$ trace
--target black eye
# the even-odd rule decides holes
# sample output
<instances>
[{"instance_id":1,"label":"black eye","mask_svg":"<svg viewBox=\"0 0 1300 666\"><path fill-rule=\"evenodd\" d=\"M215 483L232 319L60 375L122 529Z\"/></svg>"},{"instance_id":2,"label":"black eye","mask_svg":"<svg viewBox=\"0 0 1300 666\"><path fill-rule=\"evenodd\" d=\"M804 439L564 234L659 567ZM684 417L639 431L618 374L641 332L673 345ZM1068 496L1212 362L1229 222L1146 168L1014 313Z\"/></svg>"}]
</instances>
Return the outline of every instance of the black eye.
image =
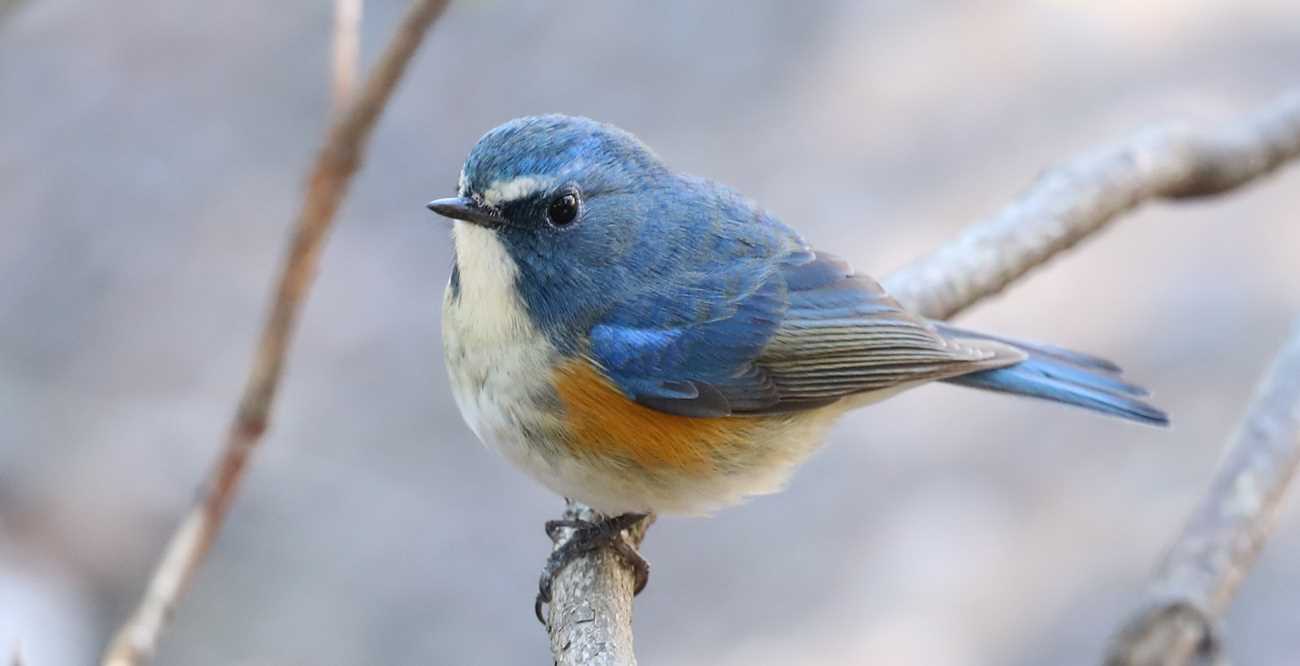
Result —
<instances>
[{"instance_id":1,"label":"black eye","mask_svg":"<svg viewBox=\"0 0 1300 666\"><path fill-rule=\"evenodd\" d=\"M564 226L574 221L579 211L579 199L575 193L569 192L561 195L552 200L547 209L547 217L554 226Z\"/></svg>"}]
</instances>

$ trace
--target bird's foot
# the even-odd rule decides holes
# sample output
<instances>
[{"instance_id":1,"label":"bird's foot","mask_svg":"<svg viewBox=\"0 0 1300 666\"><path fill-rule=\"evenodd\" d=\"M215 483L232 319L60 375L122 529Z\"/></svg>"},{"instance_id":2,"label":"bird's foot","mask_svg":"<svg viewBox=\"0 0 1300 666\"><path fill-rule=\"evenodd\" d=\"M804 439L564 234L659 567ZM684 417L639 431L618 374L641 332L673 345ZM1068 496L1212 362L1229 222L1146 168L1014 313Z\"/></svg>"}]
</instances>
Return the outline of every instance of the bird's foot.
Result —
<instances>
[{"instance_id":1,"label":"bird's foot","mask_svg":"<svg viewBox=\"0 0 1300 666\"><path fill-rule=\"evenodd\" d=\"M632 568L635 576L634 595L640 593L648 582L649 565L623 533L645 518L646 514L627 513L595 521L569 519L546 521L545 528L547 534L557 545L548 558L540 578L534 611L540 623L547 624L542 611L543 606L550 603L553 580L571 561L585 554L601 548L610 548ZM568 539L562 541L562 530L573 530Z\"/></svg>"}]
</instances>

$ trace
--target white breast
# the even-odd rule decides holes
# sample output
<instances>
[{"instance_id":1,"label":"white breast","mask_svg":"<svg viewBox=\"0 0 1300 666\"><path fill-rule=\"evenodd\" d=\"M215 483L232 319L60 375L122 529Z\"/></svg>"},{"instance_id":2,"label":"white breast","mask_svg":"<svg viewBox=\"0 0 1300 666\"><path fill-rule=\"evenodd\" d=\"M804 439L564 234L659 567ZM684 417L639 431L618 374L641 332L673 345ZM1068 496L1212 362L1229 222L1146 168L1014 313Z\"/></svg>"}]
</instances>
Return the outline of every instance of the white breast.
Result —
<instances>
[{"instance_id":1,"label":"white breast","mask_svg":"<svg viewBox=\"0 0 1300 666\"><path fill-rule=\"evenodd\" d=\"M614 513L658 507L647 497L647 479L627 475L626 469L571 455L564 441L562 412L549 382L557 354L553 346L531 322L514 286L518 268L492 230L460 222L454 226L459 276L459 298L453 298L449 287L443 304L443 342L452 391L463 417L481 441L559 495L575 498Z\"/></svg>"},{"instance_id":2,"label":"white breast","mask_svg":"<svg viewBox=\"0 0 1300 666\"><path fill-rule=\"evenodd\" d=\"M518 268L492 230L457 221L454 228L459 278L459 297L454 299L450 285L444 298L443 331L444 350L454 396L467 423L486 444L500 450L503 438L517 429L519 405L533 401L530 397L544 390L553 351L546 339L531 323L514 287ZM511 451L501 451L514 459Z\"/></svg>"},{"instance_id":3,"label":"white breast","mask_svg":"<svg viewBox=\"0 0 1300 666\"><path fill-rule=\"evenodd\" d=\"M556 355L555 349L529 319L514 284L519 269L492 230L459 221L454 226L460 293L454 300L449 286L443 307L443 341L452 392L465 421L483 443L556 492L572 497L581 481L573 478L573 463L554 439L560 427L560 416L554 404L550 378Z\"/></svg>"},{"instance_id":4,"label":"white breast","mask_svg":"<svg viewBox=\"0 0 1300 666\"><path fill-rule=\"evenodd\" d=\"M460 294L459 303L450 314L466 326L472 326L477 341L484 344L511 343L532 338L536 334L527 316L514 284L518 276L518 267L493 230L457 220L453 228L458 268L460 272Z\"/></svg>"}]
</instances>

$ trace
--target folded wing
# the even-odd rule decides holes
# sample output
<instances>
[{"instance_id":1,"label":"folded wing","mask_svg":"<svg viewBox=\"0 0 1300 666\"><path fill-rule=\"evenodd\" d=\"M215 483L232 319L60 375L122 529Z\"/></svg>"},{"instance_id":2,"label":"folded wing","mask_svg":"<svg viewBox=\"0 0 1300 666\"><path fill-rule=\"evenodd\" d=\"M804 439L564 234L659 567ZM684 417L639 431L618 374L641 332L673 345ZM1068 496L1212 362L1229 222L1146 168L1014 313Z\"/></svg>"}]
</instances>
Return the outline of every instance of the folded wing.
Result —
<instances>
[{"instance_id":1,"label":"folded wing","mask_svg":"<svg viewBox=\"0 0 1300 666\"><path fill-rule=\"evenodd\" d=\"M1027 358L1025 353L992 339L948 339L926 321L907 313L870 278L854 274L849 266L835 257L800 246L774 260L743 262L721 274L697 275L694 280L678 281L626 305L591 331L591 357L626 395L654 409L689 416L714 416L795 411L824 405L852 394L895 390L909 385L1013 365Z\"/></svg>"}]
</instances>

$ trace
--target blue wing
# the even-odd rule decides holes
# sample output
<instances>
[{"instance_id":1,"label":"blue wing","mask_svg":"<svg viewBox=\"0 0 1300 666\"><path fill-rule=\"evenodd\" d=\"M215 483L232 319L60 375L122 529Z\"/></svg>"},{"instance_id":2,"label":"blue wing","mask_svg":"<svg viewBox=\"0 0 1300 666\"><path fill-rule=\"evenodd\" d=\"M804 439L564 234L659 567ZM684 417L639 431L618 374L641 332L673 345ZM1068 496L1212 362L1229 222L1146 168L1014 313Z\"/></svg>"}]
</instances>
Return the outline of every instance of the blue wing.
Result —
<instances>
[{"instance_id":1,"label":"blue wing","mask_svg":"<svg viewBox=\"0 0 1300 666\"><path fill-rule=\"evenodd\" d=\"M959 344L945 338L926 322L905 312L868 277L855 275L845 263L829 255L813 252L790 232L788 238L751 248L757 256L728 262L725 270L684 272L623 304L590 331L590 355L626 395L652 408L681 415L704 416L792 411L828 404L850 394L880 390L1010 365L1024 359L1024 354L997 342L977 340Z\"/></svg>"}]
</instances>

